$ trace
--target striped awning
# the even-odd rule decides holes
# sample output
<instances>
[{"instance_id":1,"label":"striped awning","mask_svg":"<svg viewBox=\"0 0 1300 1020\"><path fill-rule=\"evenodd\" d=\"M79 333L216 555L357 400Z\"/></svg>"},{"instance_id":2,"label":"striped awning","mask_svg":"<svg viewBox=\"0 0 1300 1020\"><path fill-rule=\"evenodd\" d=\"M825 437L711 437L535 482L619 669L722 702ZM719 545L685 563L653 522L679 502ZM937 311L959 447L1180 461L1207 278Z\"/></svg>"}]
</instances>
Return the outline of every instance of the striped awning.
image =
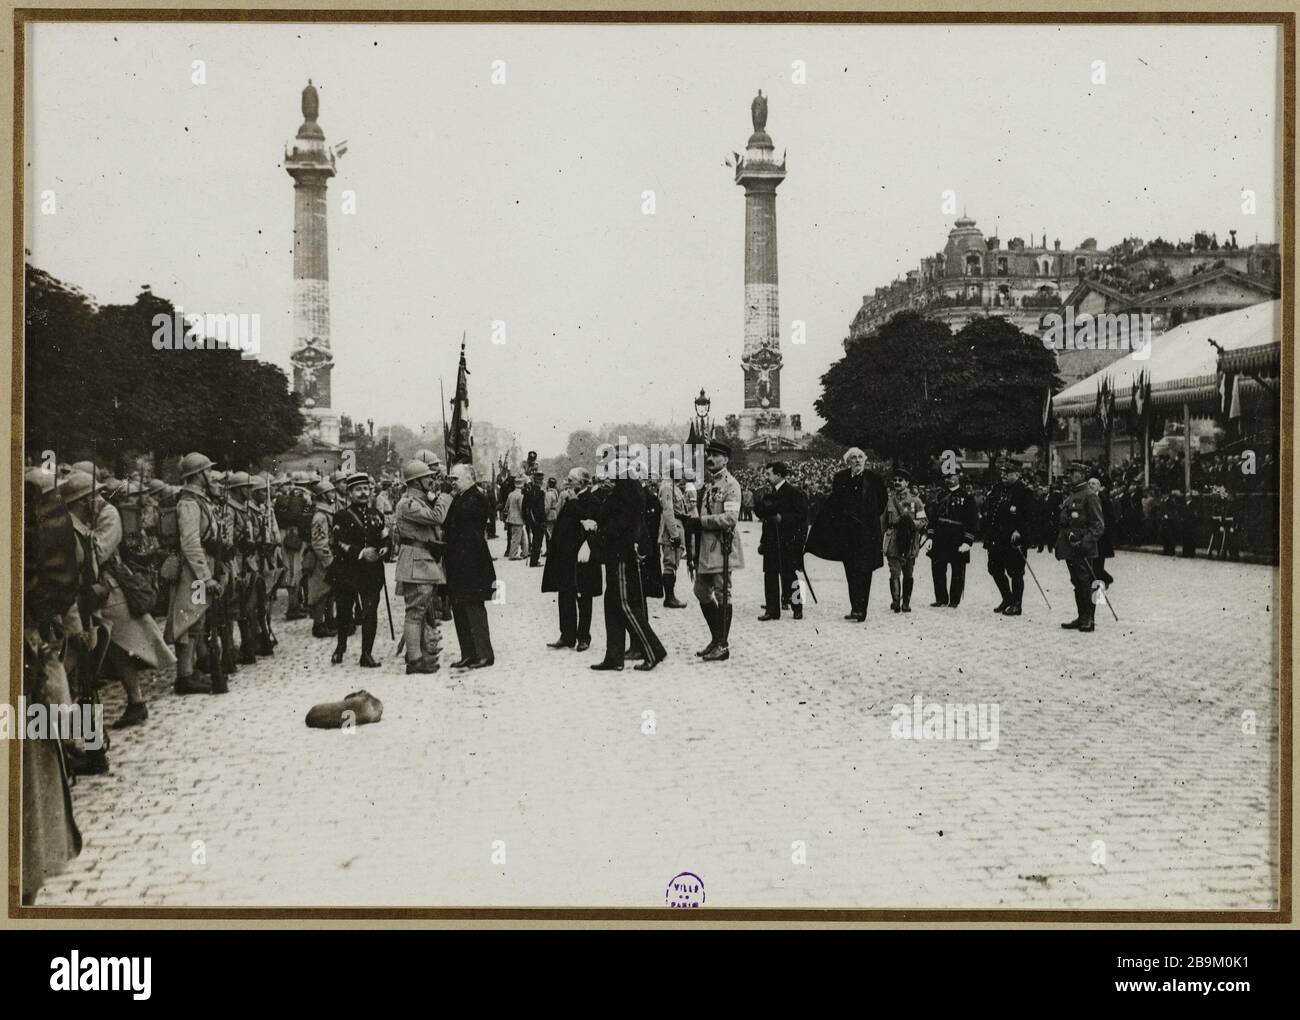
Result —
<instances>
[{"instance_id":1,"label":"striped awning","mask_svg":"<svg viewBox=\"0 0 1300 1020\"><path fill-rule=\"evenodd\" d=\"M1253 371L1265 377L1280 375L1280 301L1274 300L1183 324L1154 338L1147 358L1131 353L1061 391L1054 399L1054 413L1061 418L1089 417L1095 412L1098 387L1107 377L1116 396L1116 410L1127 411L1134 380L1144 371L1150 380L1152 402L1155 407L1180 406L1185 403L1216 408L1220 401L1220 354L1208 341L1212 339L1223 349L1222 369L1233 372ZM1265 392L1252 380L1241 378L1243 399L1265 396Z\"/></svg>"}]
</instances>

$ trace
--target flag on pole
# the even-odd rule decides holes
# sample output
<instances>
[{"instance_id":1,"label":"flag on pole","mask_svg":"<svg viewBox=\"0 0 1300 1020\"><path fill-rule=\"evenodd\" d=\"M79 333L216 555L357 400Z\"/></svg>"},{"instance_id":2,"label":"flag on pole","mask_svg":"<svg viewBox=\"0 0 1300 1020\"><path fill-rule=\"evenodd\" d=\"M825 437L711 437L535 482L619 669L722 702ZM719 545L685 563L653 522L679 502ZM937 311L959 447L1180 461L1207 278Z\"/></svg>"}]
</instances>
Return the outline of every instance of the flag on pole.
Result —
<instances>
[{"instance_id":1,"label":"flag on pole","mask_svg":"<svg viewBox=\"0 0 1300 1020\"><path fill-rule=\"evenodd\" d=\"M1240 393L1240 376L1234 376L1231 394L1231 400L1230 409L1228 415L1229 421L1242 417Z\"/></svg>"},{"instance_id":2,"label":"flag on pole","mask_svg":"<svg viewBox=\"0 0 1300 1020\"><path fill-rule=\"evenodd\" d=\"M448 429L446 446L450 465L456 463L473 463L473 447L470 421L468 417L468 398L467 377L469 373L467 367L465 349L465 339L463 335L460 353L456 389L452 404L453 411L451 423Z\"/></svg>"}]
</instances>

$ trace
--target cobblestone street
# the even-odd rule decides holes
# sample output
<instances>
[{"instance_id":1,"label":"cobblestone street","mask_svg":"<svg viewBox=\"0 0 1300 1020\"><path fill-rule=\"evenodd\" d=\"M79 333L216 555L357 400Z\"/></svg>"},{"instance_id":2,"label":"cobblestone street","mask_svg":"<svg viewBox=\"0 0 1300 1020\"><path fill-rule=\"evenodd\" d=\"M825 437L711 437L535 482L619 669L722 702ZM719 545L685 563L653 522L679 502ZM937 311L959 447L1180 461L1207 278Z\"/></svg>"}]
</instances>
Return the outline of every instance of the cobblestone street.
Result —
<instances>
[{"instance_id":1,"label":"cobblestone street","mask_svg":"<svg viewBox=\"0 0 1300 1020\"><path fill-rule=\"evenodd\" d=\"M1092 636L1059 630L1073 606L1065 570L1046 553L1030 556L1055 610L1049 612L1028 576L1022 618L1001 618L982 548L974 552L960 609L930 608L929 560L920 559L912 614L890 613L887 570L875 573L867 624L850 624L839 565L809 559L818 598L802 622L757 623L762 591L755 523L740 527L749 568L738 574L731 662L705 665L692 654L709 636L697 608L650 613L671 657L651 674L592 672L605 638L597 601L590 654L546 649L557 634L553 596L539 594L541 571L503 558L503 542L492 543L506 604L489 606L496 667L459 675L445 668L457 652L453 627L443 624L443 669L435 675L405 677L381 612L378 670L359 669L356 639L344 666L328 665L332 641L311 639L309 621L275 624L281 642L274 657L239 671L226 697L174 697L169 674L150 680L149 722L113 736L111 775L80 779L72 793L85 850L41 892L37 905L118 906L663 906L670 879L684 871L701 877L709 907L1273 908L1276 899L1276 571L1268 567L1123 553L1111 563L1118 625L1103 605ZM891 708L921 700L995 707L997 747L969 739L894 739ZM383 721L349 733L306 729L308 707L365 688L384 702ZM106 689L106 720L120 715L121 692ZM399 636L401 599L391 596Z\"/></svg>"}]
</instances>

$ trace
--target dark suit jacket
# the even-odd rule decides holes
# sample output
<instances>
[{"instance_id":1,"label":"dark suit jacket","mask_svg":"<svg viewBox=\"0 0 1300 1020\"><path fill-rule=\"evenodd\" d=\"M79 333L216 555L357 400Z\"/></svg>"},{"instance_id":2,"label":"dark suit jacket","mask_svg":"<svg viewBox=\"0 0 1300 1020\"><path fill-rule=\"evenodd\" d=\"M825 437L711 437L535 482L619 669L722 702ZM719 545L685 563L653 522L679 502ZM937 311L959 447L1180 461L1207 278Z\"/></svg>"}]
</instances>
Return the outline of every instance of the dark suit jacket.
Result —
<instances>
[{"instance_id":1,"label":"dark suit jacket","mask_svg":"<svg viewBox=\"0 0 1300 1020\"><path fill-rule=\"evenodd\" d=\"M787 481L777 489L762 492L754 499L754 512L763 522L759 550L763 554L763 571L802 569L802 559L808 528L808 516L807 499L802 492ZM773 518L780 515L779 523Z\"/></svg>"},{"instance_id":2,"label":"dark suit jacket","mask_svg":"<svg viewBox=\"0 0 1300 1020\"><path fill-rule=\"evenodd\" d=\"M444 559L447 576L448 593L454 600L463 602L488 601L493 597L496 578L485 536L485 530L492 515L492 508L488 497L476 486L455 495L449 508L444 526L444 537L446 544Z\"/></svg>"},{"instance_id":3,"label":"dark suit jacket","mask_svg":"<svg viewBox=\"0 0 1300 1020\"><path fill-rule=\"evenodd\" d=\"M593 544L589 542L592 554L588 562L582 565L577 562L578 551L588 535L581 525L582 520L598 520L599 507L594 491L590 490L567 500L556 519L543 572L542 592L575 591L582 595L599 596L602 592L602 582L600 556Z\"/></svg>"},{"instance_id":4,"label":"dark suit jacket","mask_svg":"<svg viewBox=\"0 0 1300 1020\"><path fill-rule=\"evenodd\" d=\"M806 552L824 559L854 562L873 571L883 565L883 528L882 517L887 508L887 494L885 484L879 475L866 469L857 479L853 478L849 469L843 469L834 476L831 491L808 537Z\"/></svg>"}]
</instances>

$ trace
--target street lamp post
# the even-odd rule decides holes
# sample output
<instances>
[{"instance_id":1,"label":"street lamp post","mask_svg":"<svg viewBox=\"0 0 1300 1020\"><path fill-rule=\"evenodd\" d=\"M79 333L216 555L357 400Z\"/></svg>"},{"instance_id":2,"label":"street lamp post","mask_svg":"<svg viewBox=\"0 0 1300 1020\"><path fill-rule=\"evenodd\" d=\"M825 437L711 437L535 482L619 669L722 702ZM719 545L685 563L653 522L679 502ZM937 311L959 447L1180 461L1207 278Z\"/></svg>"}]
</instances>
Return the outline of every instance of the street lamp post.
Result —
<instances>
[{"instance_id":1,"label":"street lamp post","mask_svg":"<svg viewBox=\"0 0 1300 1020\"><path fill-rule=\"evenodd\" d=\"M711 432L709 417L711 402L702 387L699 394L694 403L698 428L698 433L702 442L707 442Z\"/></svg>"}]
</instances>

